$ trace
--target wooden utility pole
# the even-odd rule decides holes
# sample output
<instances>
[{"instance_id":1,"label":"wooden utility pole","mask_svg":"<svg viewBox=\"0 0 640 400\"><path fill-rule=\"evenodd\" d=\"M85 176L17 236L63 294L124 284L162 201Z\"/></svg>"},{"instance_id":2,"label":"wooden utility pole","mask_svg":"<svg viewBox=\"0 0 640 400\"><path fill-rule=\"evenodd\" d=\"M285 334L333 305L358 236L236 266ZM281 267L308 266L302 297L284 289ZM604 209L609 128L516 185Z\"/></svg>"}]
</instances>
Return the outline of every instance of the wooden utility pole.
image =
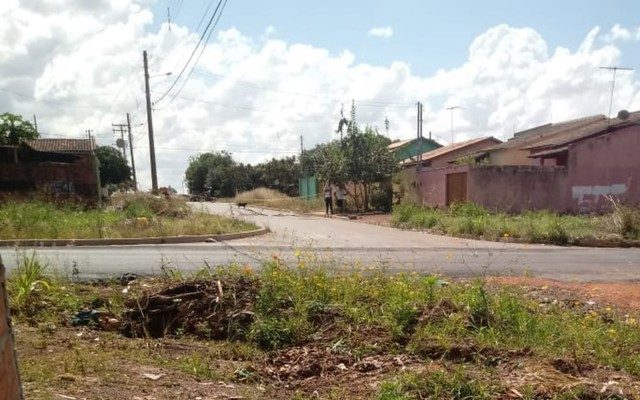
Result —
<instances>
[{"instance_id":1,"label":"wooden utility pole","mask_svg":"<svg viewBox=\"0 0 640 400\"><path fill-rule=\"evenodd\" d=\"M91 132L91 130L87 130L86 132L88 136L90 144L91 155L93 159L93 171L95 175L97 188L97 197L98 207L101 207L102 203L101 198L101 187L100 174L99 161L95 153L95 148L93 138Z\"/></svg>"},{"instance_id":2,"label":"wooden utility pole","mask_svg":"<svg viewBox=\"0 0 640 400\"><path fill-rule=\"evenodd\" d=\"M150 156L152 185L152 191L155 195L158 189L156 163L153 128L152 113L150 94L149 79L148 64L147 51L144 49L143 54L144 73L145 81L146 102L147 114L147 120Z\"/></svg>"},{"instance_id":3,"label":"wooden utility pole","mask_svg":"<svg viewBox=\"0 0 640 400\"><path fill-rule=\"evenodd\" d=\"M127 113L127 125L129 142L129 146L131 159L132 173L134 185L134 191L138 191L136 172L134 156L133 147L133 140L132 136L131 127L130 115L131 114Z\"/></svg>"},{"instance_id":4,"label":"wooden utility pole","mask_svg":"<svg viewBox=\"0 0 640 400\"><path fill-rule=\"evenodd\" d=\"M117 142L117 147L121 147L122 154L124 159L126 163L127 161L126 148L126 142L124 138L124 133L125 129L127 126L127 124L112 124L112 131L117 134L118 132L120 135L120 140L121 141Z\"/></svg>"}]
</instances>

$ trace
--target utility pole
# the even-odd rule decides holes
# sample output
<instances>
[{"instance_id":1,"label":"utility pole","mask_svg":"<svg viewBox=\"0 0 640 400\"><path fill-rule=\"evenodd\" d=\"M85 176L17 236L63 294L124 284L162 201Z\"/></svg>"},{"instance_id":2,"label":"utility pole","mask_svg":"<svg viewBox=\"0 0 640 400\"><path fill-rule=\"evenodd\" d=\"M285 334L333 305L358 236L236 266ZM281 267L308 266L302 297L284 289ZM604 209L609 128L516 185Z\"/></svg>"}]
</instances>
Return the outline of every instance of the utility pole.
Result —
<instances>
[{"instance_id":1,"label":"utility pole","mask_svg":"<svg viewBox=\"0 0 640 400\"><path fill-rule=\"evenodd\" d=\"M129 146L131 158L131 162L133 179L134 187L134 191L138 190L136 173L134 156L133 147L133 141L131 129L130 115L131 114L127 113L127 126L129 142Z\"/></svg>"},{"instance_id":2,"label":"utility pole","mask_svg":"<svg viewBox=\"0 0 640 400\"><path fill-rule=\"evenodd\" d=\"M158 189L156 162L153 129L152 113L151 104L149 82L147 51L143 50L143 58L145 82L146 101L149 143L152 184L152 193L156 193Z\"/></svg>"},{"instance_id":3,"label":"utility pole","mask_svg":"<svg viewBox=\"0 0 640 400\"><path fill-rule=\"evenodd\" d=\"M34 123L34 128L37 135L38 133L38 128L36 115L34 113L33 117Z\"/></svg>"},{"instance_id":4,"label":"utility pole","mask_svg":"<svg viewBox=\"0 0 640 400\"><path fill-rule=\"evenodd\" d=\"M421 140L423 136L422 132L423 128L423 115L422 117L423 110L423 106L421 102L417 102L417 131L418 149L418 153L417 157L418 163L418 167L420 166L422 158L422 140Z\"/></svg>"},{"instance_id":5,"label":"utility pole","mask_svg":"<svg viewBox=\"0 0 640 400\"><path fill-rule=\"evenodd\" d=\"M127 161L126 150L126 142L124 138L124 133L127 126L127 124L112 124L112 131L117 134L118 133L120 134L120 138L119 141L116 141L117 147L121 147L122 151L122 154L125 160L126 161Z\"/></svg>"},{"instance_id":6,"label":"utility pole","mask_svg":"<svg viewBox=\"0 0 640 400\"><path fill-rule=\"evenodd\" d=\"M613 77L611 83L610 104L609 103L608 119L612 118L611 117L613 99L616 76L616 74L617 70L632 71L634 70L631 68L619 67L613 66L615 67L600 67L600 69L602 69L609 70L613 72ZM610 124L610 121L607 123Z\"/></svg>"},{"instance_id":7,"label":"utility pole","mask_svg":"<svg viewBox=\"0 0 640 400\"><path fill-rule=\"evenodd\" d=\"M91 130L86 130L90 144L91 155L93 159L93 171L95 175L97 188L97 197L98 207L101 207L102 204L101 199L101 185L100 176L99 161L95 153L95 148Z\"/></svg>"},{"instance_id":8,"label":"utility pole","mask_svg":"<svg viewBox=\"0 0 640 400\"><path fill-rule=\"evenodd\" d=\"M459 106L452 106L445 109L450 110L451 114L451 143L452 145L455 141L453 125L453 114L454 110L462 108Z\"/></svg>"}]
</instances>

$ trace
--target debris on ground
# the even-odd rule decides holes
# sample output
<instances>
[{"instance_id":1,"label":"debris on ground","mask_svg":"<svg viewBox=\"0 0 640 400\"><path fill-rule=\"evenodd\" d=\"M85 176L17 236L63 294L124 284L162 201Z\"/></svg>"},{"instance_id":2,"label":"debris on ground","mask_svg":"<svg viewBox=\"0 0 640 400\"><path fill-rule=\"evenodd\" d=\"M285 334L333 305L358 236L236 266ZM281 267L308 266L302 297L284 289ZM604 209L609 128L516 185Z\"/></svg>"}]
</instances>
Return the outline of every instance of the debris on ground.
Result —
<instances>
[{"instance_id":1,"label":"debris on ground","mask_svg":"<svg viewBox=\"0 0 640 400\"><path fill-rule=\"evenodd\" d=\"M167 288L156 293L144 294L137 298L128 300L124 305L128 308L123 314L122 332L128 337L140 337L149 336L157 338L178 333L189 334L208 339L241 339L244 333L254 320L253 305L259 286L255 279L247 277L238 277L234 279L219 279L190 281Z\"/></svg>"}]
</instances>

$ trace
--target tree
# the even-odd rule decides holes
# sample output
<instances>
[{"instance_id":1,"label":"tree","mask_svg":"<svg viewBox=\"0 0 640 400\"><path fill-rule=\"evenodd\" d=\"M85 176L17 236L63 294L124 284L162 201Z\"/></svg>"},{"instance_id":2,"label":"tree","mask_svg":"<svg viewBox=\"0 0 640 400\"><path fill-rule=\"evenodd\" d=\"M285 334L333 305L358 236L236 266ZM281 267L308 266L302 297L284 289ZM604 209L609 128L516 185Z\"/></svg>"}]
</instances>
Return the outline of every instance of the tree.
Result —
<instances>
[{"instance_id":1,"label":"tree","mask_svg":"<svg viewBox=\"0 0 640 400\"><path fill-rule=\"evenodd\" d=\"M95 152L100 164L100 179L102 185L112 184L116 185L130 182L131 176L131 170L121 152L117 148L110 146L97 146Z\"/></svg>"},{"instance_id":2,"label":"tree","mask_svg":"<svg viewBox=\"0 0 640 400\"><path fill-rule=\"evenodd\" d=\"M236 164L232 158L231 154L225 151L213 152L203 153L195 157L190 158L189 165L185 173L185 180L190 193L196 195L222 196L229 197L235 195L235 183L233 174Z\"/></svg>"},{"instance_id":3,"label":"tree","mask_svg":"<svg viewBox=\"0 0 640 400\"><path fill-rule=\"evenodd\" d=\"M314 163L313 169L320 180L329 181L336 184L351 182L355 184L353 195L358 203L362 200L362 205L365 209L369 209L372 190L375 183L381 186L390 179L397 165L392 155L388 150L389 138L379 134L375 128L367 125L363 130L357 124L355 103L351 105L350 120L346 120L342 114L339 124L340 139L316 146L312 151ZM346 125L346 135L343 135L342 128ZM363 190L359 193L358 185Z\"/></svg>"},{"instance_id":4,"label":"tree","mask_svg":"<svg viewBox=\"0 0 640 400\"><path fill-rule=\"evenodd\" d=\"M21 116L9 113L0 114L0 145L16 145L23 141L35 139L39 136L34 127L29 121L25 121Z\"/></svg>"}]
</instances>

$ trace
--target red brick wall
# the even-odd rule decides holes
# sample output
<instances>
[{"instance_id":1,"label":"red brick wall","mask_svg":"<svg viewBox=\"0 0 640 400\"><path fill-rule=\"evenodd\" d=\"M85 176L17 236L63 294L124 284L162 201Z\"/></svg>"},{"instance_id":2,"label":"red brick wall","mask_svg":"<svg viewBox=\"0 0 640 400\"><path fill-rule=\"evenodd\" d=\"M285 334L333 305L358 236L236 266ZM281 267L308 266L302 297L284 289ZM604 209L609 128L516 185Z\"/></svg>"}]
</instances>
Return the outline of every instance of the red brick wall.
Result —
<instances>
[{"instance_id":1,"label":"red brick wall","mask_svg":"<svg viewBox=\"0 0 640 400\"><path fill-rule=\"evenodd\" d=\"M28 182L31 187L38 193L50 195L57 198L79 198L92 201L97 197L97 186L91 156L83 156L72 164L48 162L29 164L3 164L0 170L0 194L2 190L1 185L3 181L19 180ZM15 193L20 196L27 193Z\"/></svg>"},{"instance_id":2,"label":"red brick wall","mask_svg":"<svg viewBox=\"0 0 640 400\"><path fill-rule=\"evenodd\" d=\"M12 330L9 317L9 309L7 301L7 297L5 281L5 270L0 257L0 397L4 400L13 400L22 399L22 394L18 370L15 355L15 350Z\"/></svg>"}]
</instances>

